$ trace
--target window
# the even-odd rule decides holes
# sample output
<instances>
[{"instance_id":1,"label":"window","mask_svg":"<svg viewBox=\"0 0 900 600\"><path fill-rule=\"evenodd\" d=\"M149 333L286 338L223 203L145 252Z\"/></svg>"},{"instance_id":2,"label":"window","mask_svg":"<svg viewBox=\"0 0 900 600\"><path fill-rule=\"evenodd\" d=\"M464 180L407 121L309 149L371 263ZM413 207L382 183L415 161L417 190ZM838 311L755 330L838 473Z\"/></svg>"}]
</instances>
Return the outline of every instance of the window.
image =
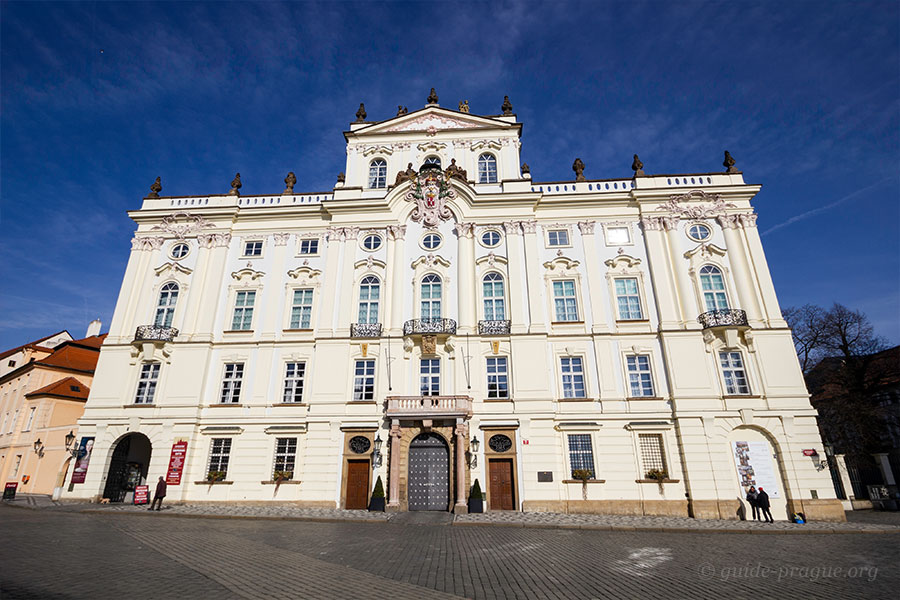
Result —
<instances>
[{"instance_id":1,"label":"window","mask_svg":"<svg viewBox=\"0 0 900 600\"><path fill-rule=\"evenodd\" d=\"M595 478L593 455L591 438L590 434L568 434L568 440L571 476L575 480L574 472L578 470L586 470L590 472L590 479Z\"/></svg>"},{"instance_id":2,"label":"window","mask_svg":"<svg viewBox=\"0 0 900 600\"><path fill-rule=\"evenodd\" d=\"M274 473L279 472L284 475L289 474L291 475L284 478L288 479L292 479L295 468L295 464L297 447L297 438L276 438L275 458L273 472L273 479L275 478Z\"/></svg>"},{"instance_id":3,"label":"window","mask_svg":"<svg viewBox=\"0 0 900 600\"><path fill-rule=\"evenodd\" d=\"M440 392L440 359L421 359L420 364L420 393L424 396L437 396Z\"/></svg>"},{"instance_id":4,"label":"window","mask_svg":"<svg viewBox=\"0 0 900 600\"><path fill-rule=\"evenodd\" d=\"M170 254L173 259L178 260L185 257L190 251L190 247L185 243L176 243L171 249Z\"/></svg>"},{"instance_id":5,"label":"window","mask_svg":"<svg viewBox=\"0 0 900 600\"><path fill-rule=\"evenodd\" d=\"M9 424L9 428L7 432L7 433L11 433L14 431L16 423L18 418L19 410L16 410L13 415L11 422Z\"/></svg>"},{"instance_id":6,"label":"window","mask_svg":"<svg viewBox=\"0 0 900 600\"><path fill-rule=\"evenodd\" d=\"M606 245L626 245L631 243L629 227L622 226L609 226L605 228L606 238Z\"/></svg>"},{"instance_id":7,"label":"window","mask_svg":"<svg viewBox=\"0 0 900 600\"><path fill-rule=\"evenodd\" d=\"M153 404L160 370L160 363L146 363L141 366L141 370L134 402L136 404Z\"/></svg>"},{"instance_id":8,"label":"window","mask_svg":"<svg viewBox=\"0 0 900 600\"><path fill-rule=\"evenodd\" d=\"M385 160L380 158L374 160L370 163L368 183L369 188L386 188L387 164Z\"/></svg>"},{"instance_id":9,"label":"window","mask_svg":"<svg viewBox=\"0 0 900 600\"><path fill-rule=\"evenodd\" d=\"M19 470L21 463L23 455L16 455L13 472L12 474L14 478L16 476Z\"/></svg>"},{"instance_id":10,"label":"window","mask_svg":"<svg viewBox=\"0 0 900 600\"><path fill-rule=\"evenodd\" d=\"M727 395L748 395L750 391L742 359L741 352L720 352L719 357L725 383L726 391Z\"/></svg>"},{"instance_id":11,"label":"window","mask_svg":"<svg viewBox=\"0 0 900 600\"><path fill-rule=\"evenodd\" d=\"M427 233L422 239L422 246L426 249L433 250L439 247L442 241L442 239L440 235L436 233Z\"/></svg>"},{"instance_id":12,"label":"window","mask_svg":"<svg viewBox=\"0 0 900 600\"><path fill-rule=\"evenodd\" d=\"M28 419L25 427L22 431L27 431L31 430L35 416L36 412L36 407L31 407L30 410Z\"/></svg>"},{"instance_id":13,"label":"window","mask_svg":"<svg viewBox=\"0 0 900 600\"><path fill-rule=\"evenodd\" d=\"M284 389L282 403L302 403L303 399L303 394L305 371L305 362L286 362Z\"/></svg>"},{"instance_id":14,"label":"window","mask_svg":"<svg viewBox=\"0 0 900 600\"><path fill-rule=\"evenodd\" d=\"M711 265L705 265L700 270L701 287L703 292L704 304L707 311L722 310L728 310L728 304L723 277L719 268Z\"/></svg>"},{"instance_id":15,"label":"window","mask_svg":"<svg viewBox=\"0 0 900 600\"><path fill-rule=\"evenodd\" d=\"M252 321L253 309L255 301L255 291L238 291L236 294L231 330L250 330Z\"/></svg>"},{"instance_id":16,"label":"window","mask_svg":"<svg viewBox=\"0 0 900 600\"><path fill-rule=\"evenodd\" d=\"M241 386L244 367L243 363L226 363L220 399L220 403L226 404L231 403L238 403L240 400Z\"/></svg>"},{"instance_id":17,"label":"window","mask_svg":"<svg viewBox=\"0 0 900 600\"><path fill-rule=\"evenodd\" d=\"M441 300L442 292L441 288L442 284L440 278L433 274L428 274L422 279L421 292L421 319L426 320L436 320L441 318Z\"/></svg>"},{"instance_id":18,"label":"window","mask_svg":"<svg viewBox=\"0 0 900 600\"><path fill-rule=\"evenodd\" d=\"M211 443L210 458L207 472L210 473L215 471L223 473L227 476L227 472L232 442L232 438L212 438Z\"/></svg>"},{"instance_id":19,"label":"window","mask_svg":"<svg viewBox=\"0 0 900 600\"><path fill-rule=\"evenodd\" d=\"M509 398L508 373L508 365L506 357L487 357L487 375L488 393L487 397L490 399Z\"/></svg>"},{"instance_id":20,"label":"window","mask_svg":"<svg viewBox=\"0 0 900 600\"><path fill-rule=\"evenodd\" d=\"M575 284L574 280L553 281L553 289L555 308L556 322L578 321L578 315L575 294Z\"/></svg>"},{"instance_id":21,"label":"window","mask_svg":"<svg viewBox=\"0 0 900 600\"><path fill-rule=\"evenodd\" d=\"M478 160L478 183L497 183L497 164L496 159L493 155L485 153L480 156Z\"/></svg>"},{"instance_id":22,"label":"window","mask_svg":"<svg viewBox=\"0 0 900 600\"><path fill-rule=\"evenodd\" d=\"M16 361L14 360L9 360L8 362L8 366L11 367L15 367L16 365Z\"/></svg>"},{"instance_id":23,"label":"window","mask_svg":"<svg viewBox=\"0 0 900 600\"><path fill-rule=\"evenodd\" d=\"M563 398L584 398L586 395L585 390L582 359L581 357L562 357L561 364L563 391Z\"/></svg>"},{"instance_id":24,"label":"window","mask_svg":"<svg viewBox=\"0 0 900 600\"><path fill-rule=\"evenodd\" d=\"M375 234L369 234L364 237L363 242L363 248L368 251L374 251L381 247L382 243L382 240L380 236Z\"/></svg>"},{"instance_id":25,"label":"window","mask_svg":"<svg viewBox=\"0 0 900 600\"><path fill-rule=\"evenodd\" d=\"M548 230L548 245L552 247L561 246L569 246L569 238L568 231L564 229L558 230Z\"/></svg>"},{"instance_id":26,"label":"window","mask_svg":"<svg viewBox=\"0 0 900 600\"><path fill-rule=\"evenodd\" d=\"M7 412L4 417L2 424L2 427L0 427L0 434L1 436L6 428L6 425L8 421L10 414L11 413Z\"/></svg>"},{"instance_id":27,"label":"window","mask_svg":"<svg viewBox=\"0 0 900 600\"><path fill-rule=\"evenodd\" d=\"M653 397L654 393L650 362L650 357L646 355L631 355L626 357L627 368L629 380L630 392L630 397Z\"/></svg>"},{"instance_id":28,"label":"window","mask_svg":"<svg viewBox=\"0 0 900 600\"><path fill-rule=\"evenodd\" d=\"M378 279L373 276L366 276L360 284L358 323L363 324L373 324L378 322L378 314L380 291L380 284Z\"/></svg>"},{"instance_id":29,"label":"window","mask_svg":"<svg viewBox=\"0 0 900 600\"><path fill-rule=\"evenodd\" d=\"M177 284L173 282L168 282L161 289L159 297L155 316L154 325L158 327L171 327L178 295L179 289Z\"/></svg>"},{"instance_id":30,"label":"window","mask_svg":"<svg viewBox=\"0 0 900 600\"><path fill-rule=\"evenodd\" d=\"M663 443L663 438L661 434L639 434L639 444L644 475L651 471L660 471L668 475Z\"/></svg>"},{"instance_id":31,"label":"window","mask_svg":"<svg viewBox=\"0 0 900 600\"><path fill-rule=\"evenodd\" d=\"M355 372L353 398L354 401L373 401L375 388L374 384L375 368L375 360L357 360L355 364Z\"/></svg>"},{"instance_id":32,"label":"window","mask_svg":"<svg viewBox=\"0 0 900 600\"><path fill-rule=\"evenodd\" d=\"M637 278L616 278L614 281L618 311L620 320L641 320L643 319Z\"/></svg>"},{"instance_id":33,"label":"window","mask_svg":"<svg viewBox=\"0 0 900 600\"><path fill-rule=\"evenodd\" d=\"M313 289L309 288L300 289L294 290L291 311L291 318L289 326L290 329L311 329L311 315L313 299Z\"/></svg>"},{"instance_id":34,"label":"window","mask_svg":"<svg viewBox=\"0 0 900 600\"><path fill-rule=\"evenodd\" d=\"M711 237L711 230L706 224L693 224L688 227L687 234L689 238L695 241L700 242L707 240Z\"/></svg>"},{"instance_id":35,"label":"window","mask_svg":"<svg viewBox=\"0 0 900 600\"><path fill-rule=\"evenodd\" d=\"M487 230L482 234L481 238L481 242L484 246L489 247L494 247L498 246L501 240L501 236L499 232L495 230Z\"/></svg>"},{"instance_id":36,"label":"window","mask_svg":"<svg viewBox=\"0 0 900 600\"><path fill-rule=\"evenodd\" d=\"M314 255L318 253L318 249L319 239L302 239L300 242L299 254L304 255Z\"/></svg>"},{"instance_id":37,"label":"window","mask_svg":"<svg viewBox=\"0 0 900 600\"><path fill-rule=\"evenodd\" d=\"M423 166L429 165L433 165L439 168L441 167L441 159L436 156L429 156L424 160Z\"/></svg>"},{"instance_id":38,"label":"window","mask_svg":"<svg viewBox=\"0 0 900 600\"><path fill-rule=\"evenodd\" d=\"M262 241L250 241L245 243L243 257L257 257L262 255L263 243Z\"/></svg>"},{"instance_id":39,"label":"window","mask_svg":"<svg viewBox=\"0 0 900 600\"><path fill-rule=\"evenodd\" d=\"M505 320L505 306L503 277L498 273L492 272L485 275L483 279L484 313L485 320Z\"/></svg>"}]
</instances>

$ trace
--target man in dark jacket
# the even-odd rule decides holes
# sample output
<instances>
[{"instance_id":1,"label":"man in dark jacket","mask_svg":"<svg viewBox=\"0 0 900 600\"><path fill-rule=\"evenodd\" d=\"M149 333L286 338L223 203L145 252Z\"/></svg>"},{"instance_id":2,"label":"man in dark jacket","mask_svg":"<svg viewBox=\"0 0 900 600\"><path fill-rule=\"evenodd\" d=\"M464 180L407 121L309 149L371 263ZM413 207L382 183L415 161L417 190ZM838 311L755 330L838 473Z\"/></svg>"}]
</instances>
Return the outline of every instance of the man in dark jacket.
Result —
<instances>
[{"instance_id":1,"label":"man in dark jacket","mask_svg":"<svg viewBox=\"0 0 900 600\"><path fill-rule=\"evenodd\" d=\"M163 499L166 496L167 484L164 478L160 476L157 484L154 498L148 510L153 510L154 505L158 506L155 510L160 511Z\"/></svg>"},{"instance_id":2,"label":"man in dark jacket","mask_svg":"<svg viewBox=\"0 0 900 600\"><path fill-rule=\"evenodd\" d=\"M761 486L758 491L757 502L760 510L765 518L766 522L773 523L774 521L770 511L770 503L769 496Z\"/></svg>"},{"instance_id":3,"label":"man in dark jacket","mask_svg":"<svg viewBox=\"0 0 900 600\"><path fill-rule=\"evenodd\" d=\"M758 493L755 486L751 486L747 492L746 497L747 502L749 503L752 509L752 516L754 520L760 520L760 513L758 501Z\"/></svg>"}]
</instances>

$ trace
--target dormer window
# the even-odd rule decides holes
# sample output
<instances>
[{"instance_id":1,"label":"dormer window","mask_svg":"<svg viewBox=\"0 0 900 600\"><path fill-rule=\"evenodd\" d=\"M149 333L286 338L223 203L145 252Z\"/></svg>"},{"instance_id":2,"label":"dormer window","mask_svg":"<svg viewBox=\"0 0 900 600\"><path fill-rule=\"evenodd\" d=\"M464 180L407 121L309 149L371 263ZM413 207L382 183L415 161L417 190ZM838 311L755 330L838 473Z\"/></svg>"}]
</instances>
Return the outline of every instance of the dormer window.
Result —
<instances>
[{"instance_id":1,"label":"dormer window","mask_svg":"<svg viewBox=\"0 0 900 600\"><path fill-rule=\"evenodd\" d=\"M385 160L380 158L377 158L370 163L369 174L368 187L371 188L381 189L386 188L387 172L387 164Z\"/></svg>"},{"instance_id":2,"label":"dormer window","mask_svg":"<svg viewBox=\"0 0 900 600\"><path fill-rule=\"evenodd\" d=\"M497 162L495 157L492 154L486 153L480 156L478 160L478 183L497 183Z\"/></svg>"}]
</instances>

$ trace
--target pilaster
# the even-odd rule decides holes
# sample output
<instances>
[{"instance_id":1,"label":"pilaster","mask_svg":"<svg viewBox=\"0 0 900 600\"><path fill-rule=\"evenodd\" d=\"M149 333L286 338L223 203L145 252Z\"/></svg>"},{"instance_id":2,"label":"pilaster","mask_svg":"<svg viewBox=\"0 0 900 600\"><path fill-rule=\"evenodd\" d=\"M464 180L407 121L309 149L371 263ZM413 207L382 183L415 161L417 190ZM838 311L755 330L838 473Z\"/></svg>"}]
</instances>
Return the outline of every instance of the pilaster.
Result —
<instances>
[{"instance_id":1,"label":"pilaster","mask_svg":"<svg viewBox=\"0 0 900 600\"><path fill-rule=\"evenodd\" d=\"M354 283L354 266L356 255L356 243L359 231L359 227L343 227L345 241L342 255L341 276L341 284L336 296L332 296L340 301L334 303L338 310L335 331L337 336L349 336L351 321L355 321L352 307L357 299Z\"/></svg>"},{"instance_id":2,"label":"pilaster","mask_svg":"<svg viewBox=\"0 0 900 600\"><path fill-rule=\"evenodd\" d=\"M584 250L586 275L590 299L592 327L592 333L603 333L610 332L605 308L605 301L609 294L608 288L605 287L596 244L595 229L595 221L591 220L577 222L580 231Z\"/></svg>"},{"instance_id":3,"label":"pilaster","mask_svg":"<svg viewBox=\"0 0 900 600\"><path fill-rule=\"evenodd\" d=\"M400 335L402 331L403 321L404 288L403 283L405 252L403 241L405 237L406 225L388 227L388 234L394 241L394 255L388 260L391 271L391 289L390 298L387 302L390 309L390 320L386 327L391 335Z\"/></svg>"},{"instance_id":4,"label":"pilaster","mask_svg":"<svg viewBox=\"0 0 900 600\"><path fill-rule=\"evenodd\" d=\"M661 329L679 329L681 323L679 306L675 303L677 295L671 267L661 217L643 217L641 220L647 252L649 269L654 288Z\"/></svg>"},{"instance_id":5,"label":"pilaster","mask_svg":"<svg viewBox=\"0 0 900 600\"><path fill-rule=\"evenodd\" d=\"M323 273L324 285L322 291L322 298L318 330L320 337L333 337L335 313L336 307L334 301L336 297L338 278L338 271L343 247L342 243L344 236L343 228L337 227L330 227L327 231L327 252L325 269Z\"/></svg>"},{"instance_id":6,"label":"pilaster","mask_svg":"<svg viewBox=\"0 0 900 600\"><path fill-rule=\"evenodd\" d=\"M530 323L530 316L526 305L527 289L526 266L520 226L517 221L505 221L503 225L507 247L508 291L510 303L511 334L527 333L527 328Z\"/></svg>"},{"instance_id":7,"label":"pilaster","mask_svg":"<svg viewBox=\"0 0 900 600\"><path fill-rule=\"evenodd\" d=\"M225 270L228 252L232 237L230 233L221 234L205 234L198 236L198 243L205 247L210 249L209 265L200 300L200 306L207 308L200 310L195 333L191 337L191 341L212 341L216 317L219 312L222 290L228 286L225 277Z\"/></svg>"},{"instance_id":8,"label":"pilaster","mask_svg":"<svg viewBox=\"0 0 900 600\"><path fill-rule=\"evenodd\" d=\"M536 221L532 220L519 221L524 237L525 255L530 322L529 333L547 333L546 308L544 304L543 279L540 269L542 265L540 260Z\"/></svg>"},{"instance_id":9,"label":"pilaster","mask_svg":"<svg viewBox=\"0 0 900 600\"><path fill-rule=\"evenodd\" d=\"M736 307L746 311L749 322L752 326L759 326L762 322L762 316L754 279L751 274L743 241L738 229L741 225L737 220L737 215L724 215L717 218L724 232L729 261L733 271L732 279L735 283L739 298L740 305Z\"/></svg>"},{"instance_id":10,"label":"pilaster","mask_svg":"<svg viewBox=\"0 0 900 600\"><path fill-rule=\"evenodd\" d=\"M459 247L458 249L459 263L457 267L458 280L459 282L457 287L458 293L458 333L462 335L475 332L474 305L473 300L475 296L474 287L475 266L474 259L474 223L460 223L454 225L454 230L457 235Z\"/></svg>"}]
</instances>

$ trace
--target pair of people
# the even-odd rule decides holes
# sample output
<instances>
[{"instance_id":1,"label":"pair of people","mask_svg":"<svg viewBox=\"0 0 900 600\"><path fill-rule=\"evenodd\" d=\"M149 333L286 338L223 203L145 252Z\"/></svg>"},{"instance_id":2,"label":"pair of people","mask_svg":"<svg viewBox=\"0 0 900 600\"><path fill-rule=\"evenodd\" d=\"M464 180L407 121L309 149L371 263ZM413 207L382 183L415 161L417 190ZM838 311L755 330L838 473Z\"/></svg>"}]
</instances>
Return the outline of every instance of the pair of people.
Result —
<instances>
[{"instance_id":1,"label":"pair of people","mask_svg":"<svg viewBox=\"0 0 900 600\"><path fill-rule=\"evenodd\" d=\"M156 506L156 510L160 512L163 499L166 496L167 484L164 478L160 476L157 484L154 497L152 502L150 506L147 510L153 510L153 507Z\"/></svg>"},{"instance_id":2,"label":"pair of people","mask_svg":"<svg viewBox=\"0 0 900 600\"><path fill-rule=\"evenodd\" d=\"M756 488L755 486L751 486L747 492L746 498L752 509L752 513L754 520L760 520L761 515L767 523L773 523L774 520L770 511L770 502L768 494L765 492L763 487Z\"/></svg>"}]
</instances>

